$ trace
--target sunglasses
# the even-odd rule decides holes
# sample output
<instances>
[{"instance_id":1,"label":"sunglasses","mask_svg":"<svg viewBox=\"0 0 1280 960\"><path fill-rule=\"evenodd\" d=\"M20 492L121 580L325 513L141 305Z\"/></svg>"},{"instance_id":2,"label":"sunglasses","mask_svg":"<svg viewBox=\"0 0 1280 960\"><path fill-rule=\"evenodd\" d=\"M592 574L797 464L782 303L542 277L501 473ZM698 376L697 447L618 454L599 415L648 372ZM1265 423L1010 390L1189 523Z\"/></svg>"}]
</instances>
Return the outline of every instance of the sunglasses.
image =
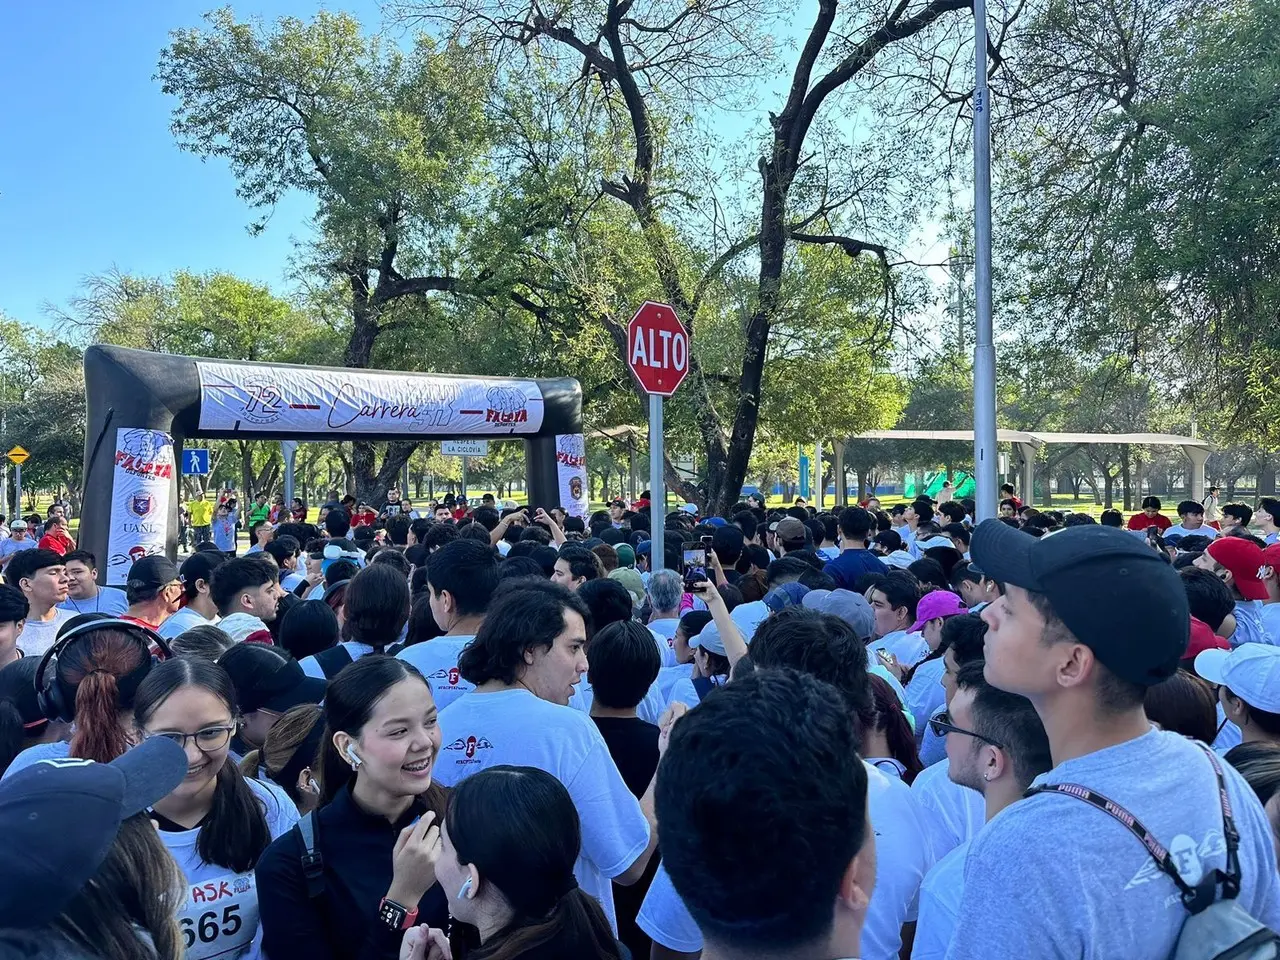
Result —
<instances>
[{"instance_id":1,"label":"sunglasses","mask_svg":"<svg viewBox=\"0 0 1280 960\"><path fill-rule=\"evenodd\" d=\"M1004 745L998 741L975 732L958 727L951 723L949 713L944 712L937 717L929 720L929 724L935 736L944 737L952 733L973 737L1001 749L1006 749Z\"/></svg>"}]
</instances>

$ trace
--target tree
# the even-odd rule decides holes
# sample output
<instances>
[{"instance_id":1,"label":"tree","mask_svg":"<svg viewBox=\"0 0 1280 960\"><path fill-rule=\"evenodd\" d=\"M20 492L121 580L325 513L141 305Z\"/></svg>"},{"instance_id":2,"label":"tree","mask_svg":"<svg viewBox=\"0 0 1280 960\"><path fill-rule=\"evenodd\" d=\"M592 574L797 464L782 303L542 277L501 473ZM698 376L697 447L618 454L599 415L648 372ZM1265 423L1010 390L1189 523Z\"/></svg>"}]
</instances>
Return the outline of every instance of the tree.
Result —
<instances>
[{"instance_id":1,"label":"tree","mask_svg":"<svg viewBox=\"0 0 1280 960\"><path fill-rule=\"evenodd\" d=\"M486 300L501 297L537 314L539 292L513 279L525 262L525 240L555 223L560 210L522 202L518 183L529 169L496 147L501 130L488 109L495 96L492 67L482 50L458 44L439 45L421 35L405 50L377 36L366 36L351 16L321 12L308 23L284 17L269 29L258 22L242 23L226 8L207 15L207 28L176 31L160 57L159 76L165 92L178 98L172 126L180 146L201 156L225 158L239 182L238 194L253 208L269 210L286 190L299 190L315 198L319 238L313 251L313 267L343 287L347 305L342 365L370 368L382 336L404 329L432 308L415 311L411 303L445 294ZM380 466L373 443L354 442L351 463L358 497L380 501L417 444L400 440L387 445Z\"/></svg>"},{"instance_id":2,"label":"tree","mask_svg":"<svg viewBox=\"0 0 1280 960\"><path fill-rule=\"evenodd\" d=\"M788 70L783 103L770 116L763 147L739 151L752 182L730 182L723 192L747 197L729 221L714 184L726 180L725 171L690 159L719 145L699 132L695 115L709 102L731 101L773 65L768 24L791 14L793 7L754 0L728 0L713 4L595 0L551 10L510 0L446 0L400 3L402 13L444 23L454 39L486 43L503 57L522 50L528 58L518 67L532 74L549 70L576 105L576 131L593 131L599 117L608 117L628 156L602 154L594 168L600 199L620 204L631 216L643 243L644 264L656 274L657 288L691 329L695 348L685 389L706 466L706 499L712 509L726 510L737 498L748 468L766 394L771 335L784 312L784 277L793 245L823 245L852 259L869 256L880 264L889 295L886 314L892 316L891 246L910 218L888 184L903 173L900 148L912 146L880 130L850 149L838 128L848 120L848 100L860 94L868 105L875 71L895 72L886 62L894 52L921 64L956 55L960 45L934 25L969 5L967 0L902 1L891 6L823 0ZM730 388L720 392L702 356L709 290L749 255L754 278L741 320L742 350L735 360ZM936 92L927 82L915 87L904 77L897 91L915 107ZM625 316L604 317L620 357L625 351ZM881 159L879 142L898 152L897 164ZM698 196L700 182L714 185Z\"/></svg>"}]
</instances>

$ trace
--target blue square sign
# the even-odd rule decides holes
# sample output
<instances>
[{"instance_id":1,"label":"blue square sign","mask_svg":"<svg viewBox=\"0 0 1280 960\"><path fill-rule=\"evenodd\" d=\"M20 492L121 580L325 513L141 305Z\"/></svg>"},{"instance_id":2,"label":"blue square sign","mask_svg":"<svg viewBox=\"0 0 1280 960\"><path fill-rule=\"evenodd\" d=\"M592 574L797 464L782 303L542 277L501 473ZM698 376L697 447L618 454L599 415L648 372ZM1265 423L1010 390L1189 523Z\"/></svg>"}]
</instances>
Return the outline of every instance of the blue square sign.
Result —
<instances>
[{"instance_id":1,"label":"blue square sign","mask_svg":"<svg viewBox=\"0 0 1280 960\"><path fill-rule=\"evenodd\" d=\"M209 471L209 449L184 449L182 453L181 471L183 475L207 475Z\"/></svg>"}]
</instances>

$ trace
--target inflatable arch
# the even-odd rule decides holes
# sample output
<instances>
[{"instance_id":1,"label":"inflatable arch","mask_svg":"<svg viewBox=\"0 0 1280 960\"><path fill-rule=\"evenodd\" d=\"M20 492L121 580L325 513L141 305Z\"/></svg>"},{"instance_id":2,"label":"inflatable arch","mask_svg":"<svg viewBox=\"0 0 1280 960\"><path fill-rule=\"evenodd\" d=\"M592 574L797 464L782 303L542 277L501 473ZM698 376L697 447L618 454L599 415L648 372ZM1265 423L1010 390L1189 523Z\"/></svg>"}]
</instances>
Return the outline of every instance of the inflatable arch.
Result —
<instances>
[{"instance_id":1,"label":"inflatable arch","mask_svg":"<svg viewBox=\"0 0 1280 960\"><path fill-rule=\"evenodd\" d=\"M581 387L573 378L542 380L458 376L216 360L155 353L95 344L84 355L87 407L83 510L78 545L95 554L103 583L124 584L130 564L141 556L158 553L176 557L181 447L186 439L360 440L514 438L524 439L530 502L548 506L559 504L575 515L585 515L587 504Z\"/></svg>"}]
</instances>

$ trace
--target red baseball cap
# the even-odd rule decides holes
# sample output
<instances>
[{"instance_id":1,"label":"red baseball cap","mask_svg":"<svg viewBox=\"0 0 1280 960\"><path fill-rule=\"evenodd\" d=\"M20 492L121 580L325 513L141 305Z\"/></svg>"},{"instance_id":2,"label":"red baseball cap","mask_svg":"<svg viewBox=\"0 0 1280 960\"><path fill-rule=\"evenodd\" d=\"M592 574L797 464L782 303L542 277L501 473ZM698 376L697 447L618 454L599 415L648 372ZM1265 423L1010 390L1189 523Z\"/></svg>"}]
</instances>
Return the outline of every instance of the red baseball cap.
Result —
<instances>
[{"instance_id":1,"label":"red baseball cap","mask_svg":"<svg viewBox=\"0 0 1280 960\"><path fill-rule=\"evenodd\" d=\"M1199 653L1208 649L1230 650L1230 644L1226 639L1217 636L1209 625L1198 619L1192 617L1190 621L1190 641L1186 653L1183 657L1182 661L1194 660Z\"/></svg>"},{"instance_id":2,"label":"red baseball cap","mask_svg":"<svg viewBox=\"0 0 1280 960\"><path fill-rule=\"evenodd\" d=\"M1239 537L1225 536L1214 539L1205 550L1211 558L1231 572L1234 586L1241 596L1248 600L1266 600L1268 596L1267 588L1258 576L1266 563L1262 549L1254 543Z\"/></svg>"}]
</instances>

